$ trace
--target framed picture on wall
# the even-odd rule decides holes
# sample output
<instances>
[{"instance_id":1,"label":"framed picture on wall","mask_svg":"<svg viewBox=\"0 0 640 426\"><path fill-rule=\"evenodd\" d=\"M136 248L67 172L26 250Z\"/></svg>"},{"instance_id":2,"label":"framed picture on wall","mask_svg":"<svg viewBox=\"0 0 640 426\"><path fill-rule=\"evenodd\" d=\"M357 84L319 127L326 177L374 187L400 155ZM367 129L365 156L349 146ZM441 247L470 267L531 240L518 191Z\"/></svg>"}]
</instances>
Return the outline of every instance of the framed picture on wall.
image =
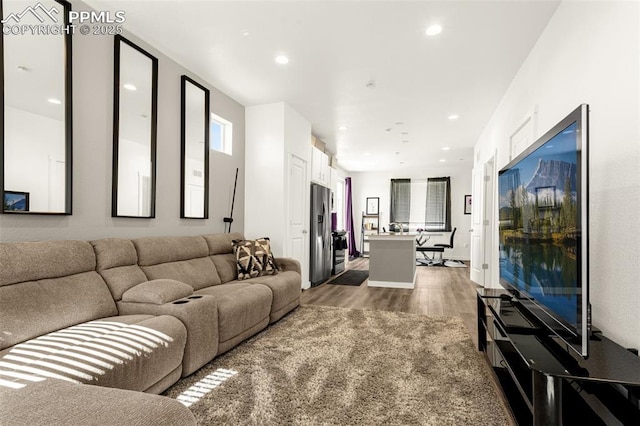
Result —
<instances>
[{"instance_id":1,"label":"framed picture on wall","mask_svg":"<svg viewBox=\"0 0 640 426\"><path fill-rule=\"evenodd\" d=\"M465 195L464 200L465 198L464 205L464 213L465 215L473 213L472 212L472 195Z\"/></svg>"},{"instance_id":2,"label":"framed picture on wall","mask_svg":"<svg viewBox=\"0 0 640 426\"><path fill-rule=\"evenodd\" d=\"M28 212L30 207L29 206L29 192L8 191L4 191L4 212Z\"/></svg>"},{"instance_id":3,"label":"framed picture on wall","mask_svg":"<svg viewBox=\"0 0 640 426\"><path fill-rule=\"evenodd\" d=\"M366 200L366 215L378 215L379 213L379 197L367 197Z\"/></svg>"}]
</instances>

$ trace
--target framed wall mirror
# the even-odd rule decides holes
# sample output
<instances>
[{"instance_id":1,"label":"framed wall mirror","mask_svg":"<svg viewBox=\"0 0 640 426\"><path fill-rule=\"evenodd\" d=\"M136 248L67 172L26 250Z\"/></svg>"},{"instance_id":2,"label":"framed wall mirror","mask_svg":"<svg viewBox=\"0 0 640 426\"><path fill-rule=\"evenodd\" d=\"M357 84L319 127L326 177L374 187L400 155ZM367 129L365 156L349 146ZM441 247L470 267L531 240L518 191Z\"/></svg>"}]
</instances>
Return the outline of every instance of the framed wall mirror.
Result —
<instances>
[{"instance_id":1,"label":"framed wall mirror","mask_svg":"<svg viewBox=\"0 0 640 426\"><path fill-rule=\"evenodd\" d=\"M32 3L16 0L0 0L0 12L3 22L3 30L0 36L0 70L3 89L0 93L0 191L2 201L1 213L70 215L72 211L72 35L63 31L69 24L70 3L62 0L40 0L36 10ZM30 31L43 26L58 29L44 34ZM32 13L23 13L28 9L32 9Z\"/></svg>"},{"instance_id":2,"label":"framed wall mirror","mask_svg":"<svg viewBox=\"0 0 640 426\"><path fill-rule=\"evenodd\" d=\"M158 60L146 51L118 34L115 38L114 59L114 103L113 148L112 203L112 217L120 217L155 218L157 107Z\"/></svg>"},{"instance_id":3,"label":"framed wall mirror","mask_svg":"<svg viewBox=\"0 0 640 426\"><path fill-rule=\"evenodd\" d=\"M181 78L181 218L189 218L204 219L208 218L209 160L209 129L208 122L210 106L210 90L184 75Z\"/></svg>"}]
</instances>

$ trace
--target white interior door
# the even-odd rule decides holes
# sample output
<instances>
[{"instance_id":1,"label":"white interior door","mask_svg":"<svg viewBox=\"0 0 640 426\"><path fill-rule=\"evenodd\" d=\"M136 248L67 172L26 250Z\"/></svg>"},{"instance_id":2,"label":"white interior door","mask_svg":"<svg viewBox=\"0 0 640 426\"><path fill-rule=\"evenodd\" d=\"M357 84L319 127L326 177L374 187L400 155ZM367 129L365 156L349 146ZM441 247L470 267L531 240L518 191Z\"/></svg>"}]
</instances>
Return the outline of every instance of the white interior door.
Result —
<instances>
[{"instance_id":1,"label":"white interior door","mask_svg":"<svg viewBox=\"0 0 640 426\"><path fill-rule=\"evenodd\" d=\"M473 188L471 251L470 279L475 282L485 287L496 287L499 283L492 283L495 254L493 237L494 233L494 173L494 156L481 167L473 169Z\"/></svg>"},{"instance_id":2,"label":"white interior door","mask_svg":"<svg viewBox=\"0 0 640 426\"><path fill-rule=\"evenodd\" d=\"M301 158L291 154L289 160L288 207L288 242L287 240L288 251L287 256L294 258L299 261L301 265L302 283L302 288L310 288L309 275L309 242L308 238L309 216L309 184L307 176L307 162Z\"/></svg>"},{"instance_id":3,"label":"white interior door","mask_svg":"<svg viewBox=\"0 0 640 426\"><path fill-rule=\"evenodd\" d=\"M483 198L484 178L483 167L475 167L472 173L472 223L470 243L471 250L470 257L470 279L476 283L483 286L485 285L485 271L483 268L484 259L483 220L483 209L481 209Z\"/></svg>"}]
</instances>

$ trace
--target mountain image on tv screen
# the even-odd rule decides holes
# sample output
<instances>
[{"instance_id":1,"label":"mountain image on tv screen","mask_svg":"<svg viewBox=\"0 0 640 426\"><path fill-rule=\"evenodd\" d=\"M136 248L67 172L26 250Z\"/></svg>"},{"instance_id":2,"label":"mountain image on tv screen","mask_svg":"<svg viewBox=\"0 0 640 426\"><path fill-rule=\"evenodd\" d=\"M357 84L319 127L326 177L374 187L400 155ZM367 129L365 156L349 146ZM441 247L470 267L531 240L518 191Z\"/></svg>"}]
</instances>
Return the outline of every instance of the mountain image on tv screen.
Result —
<instances>
[{"instance_id":1,"label":"mountain image on tv screen","mask_svg":"<svg viewBox=\"0 0 640 426\"><path fill-rule=\"evenodd\" d=\"M579 154L576 147L576 123L573 123L500 175L499 189L500 278L534 298L538 302L557 314L570 325L576 326L578 322L578 252L580 236L580 220L577 196Z\"/></svg>"}]
</instances>

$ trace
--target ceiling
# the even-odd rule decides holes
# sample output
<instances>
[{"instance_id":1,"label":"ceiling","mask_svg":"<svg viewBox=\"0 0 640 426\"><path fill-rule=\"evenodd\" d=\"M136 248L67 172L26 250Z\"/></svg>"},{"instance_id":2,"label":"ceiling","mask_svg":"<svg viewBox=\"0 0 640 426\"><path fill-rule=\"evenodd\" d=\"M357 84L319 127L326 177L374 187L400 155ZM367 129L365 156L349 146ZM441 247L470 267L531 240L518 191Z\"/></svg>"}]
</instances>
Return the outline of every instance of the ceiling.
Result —
<instances>
[{"instance_id":1,"label":"ceiling","mask_svg":"<svg viewBox=\"0 0 640 426\"><path fill-rule=\"evenodd\" d=\"M313 133L327 143L327 150L336 155L339 165L349 171L375 171L472 165L474 145L518 70L557 7L560 1L353 1L331 0L267 1L134 1L88 0L88 4L98 10L110 11L123 10L126 14L125 28L245 106L285 101L312 123ZM436 22L444 28L438 36L427 36L424 30ZM282 54L291 59L287 65L277 64L273 59Z\"/></svg>"}]
</instances>

